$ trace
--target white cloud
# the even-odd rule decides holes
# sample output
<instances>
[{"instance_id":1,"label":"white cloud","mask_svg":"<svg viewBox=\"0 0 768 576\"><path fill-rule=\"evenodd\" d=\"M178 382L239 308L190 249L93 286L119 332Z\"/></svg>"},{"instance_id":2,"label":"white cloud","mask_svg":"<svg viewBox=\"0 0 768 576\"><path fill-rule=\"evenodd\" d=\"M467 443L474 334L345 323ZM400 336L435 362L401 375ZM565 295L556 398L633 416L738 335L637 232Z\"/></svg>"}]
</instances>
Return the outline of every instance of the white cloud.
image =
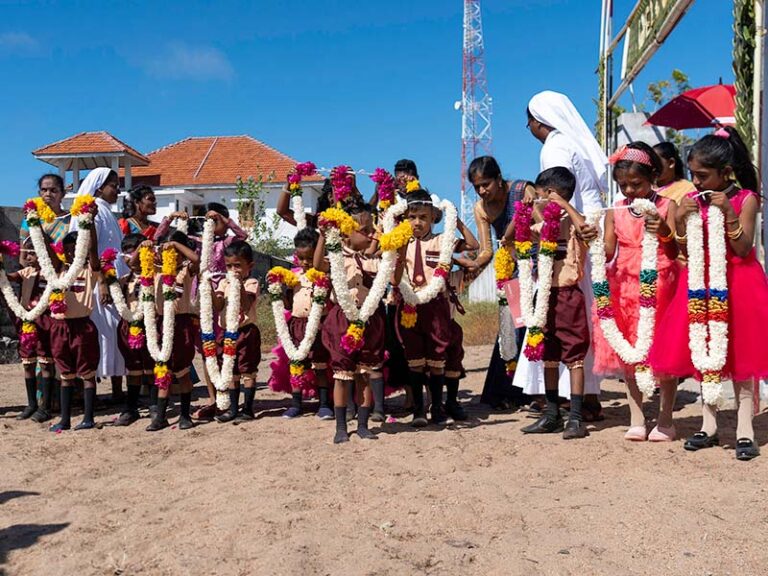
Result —
<instances>
[{"instance_id":1,"label":"white cloud","mask_svg":"<svg viewBox=\"0 0 768 576\"><path fill-rule=\"evenodd\" d=\"M0 50L11 52L21 52L26 53L33 52L39 48L39 43L34 37L24 32L5 32L0 34Z\"/></svg>"},{"instance_id":2,"label":"white cloud","mask_svg":"<svg viewBox=\"0 0 768 576\"><path fill-rule=\"evenodd\" d=\"M147 73L154 77L166 79L221 80L230 80L234 75L234 69L224 53L216 48L204 46L191 46L181 42L169 43L163 50L155 54L145 56L140 63Z\"/></svg>"}]
</instances>

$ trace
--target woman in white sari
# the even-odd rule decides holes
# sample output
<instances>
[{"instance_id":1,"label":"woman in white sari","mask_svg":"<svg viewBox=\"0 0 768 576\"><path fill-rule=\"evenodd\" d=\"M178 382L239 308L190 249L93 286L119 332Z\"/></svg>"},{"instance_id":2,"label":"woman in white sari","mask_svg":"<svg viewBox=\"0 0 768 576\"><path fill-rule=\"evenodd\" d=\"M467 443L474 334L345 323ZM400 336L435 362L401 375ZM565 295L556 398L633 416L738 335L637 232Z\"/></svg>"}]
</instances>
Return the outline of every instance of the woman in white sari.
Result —
<instances>
[{"instance_id":1,"label":"woman in white sari","mask_svg":"<svg viewBox=\"0 0 768 576\"><path fill-rule=\"evenodd\" d=\"M580 213L604 207L603 195L607 190L608 161L599 144L568 97L557 92L545 91L532 96L528 106L528 129L543 145L540 155L540 171L557 166L567 167L576 176L576 189L571 202ZM532 364L521 354L514 380L514 386L521 387L528 395L544 395L544 373L542 363ZM585 421L591 420L587 413L601 419L599 401L596 397L600 392L600 379L594 375L592 368L594 359L591 350L585 361ZM588 262L585 276L580 285L585 297L588 312L591 316L592 293ZM569 373L562 366L559 384L559 396L570 398L570 384Z\"/></svg>"},{"instance_id":2,"label":"woman in white sari","mask_svg":"<svg viewBox=\"0 0 768 576\"><path fill-rule=\"evenodd\" d=\"M119 179L117 173L108 168L99 167L91 171L79 187L78 196L93 195L99 210L95 218L99 255L107 248L112 248L119 253L123 236L116 217L112 214L111 205L116 203L119 193ZM113 399L117 401L122 394L121 382L125 371L124 360L117 346L117 329L120 317L113 303L104 304L96 293L95 305L91 318L98 330L100 342L101 357L97 372L99 378L111 377ZM118 278L129 272L122 258L116 258L115 263ZM77 230L77 219L73 219L70 230Z\"/></svg>"}]
</instances>

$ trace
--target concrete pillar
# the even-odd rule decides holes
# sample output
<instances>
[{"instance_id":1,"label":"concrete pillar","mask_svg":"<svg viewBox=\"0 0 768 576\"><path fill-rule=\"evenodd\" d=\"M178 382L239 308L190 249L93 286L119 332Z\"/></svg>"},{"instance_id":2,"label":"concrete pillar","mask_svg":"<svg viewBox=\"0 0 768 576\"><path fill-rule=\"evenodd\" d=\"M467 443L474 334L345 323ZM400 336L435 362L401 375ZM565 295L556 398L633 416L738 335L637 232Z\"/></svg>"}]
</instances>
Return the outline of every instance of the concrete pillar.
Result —
<instances>
[{"instance_id":1,"label":"concrete pillar","mask_svg":"<svg viewBox=\"0 0 768 576\"><path fill-rule=\"evenodd\" d=\"M111 158L111 169L117 173L119 173L119 157L116 156Z\"/></svg>"},{"instance_id":2,"label":"concrete pillar","mask_svg":"<svg viewBox=\"0 0 768 576\"><path fill-rule=\"evenodd\" d=\"M76 157L73 161L72 171L73 175L72 183L73 185L73 193L76 194L79 188L80 180L79 170L80 168L79 164L80 160Z\"/></svg>"},{"instance_id":3,"label":"concrete pillar","mask_svg":"<svg viewBox=\"0 0 768 576\"><path fill-rule=\"evenodd\" d=\"M124 182L124 187L127 191L131 189L132 185L132 175L131 171L132 165L130 156L126 156L124 159L124 167L125 171Z\"/></svg>"}]
</instances>

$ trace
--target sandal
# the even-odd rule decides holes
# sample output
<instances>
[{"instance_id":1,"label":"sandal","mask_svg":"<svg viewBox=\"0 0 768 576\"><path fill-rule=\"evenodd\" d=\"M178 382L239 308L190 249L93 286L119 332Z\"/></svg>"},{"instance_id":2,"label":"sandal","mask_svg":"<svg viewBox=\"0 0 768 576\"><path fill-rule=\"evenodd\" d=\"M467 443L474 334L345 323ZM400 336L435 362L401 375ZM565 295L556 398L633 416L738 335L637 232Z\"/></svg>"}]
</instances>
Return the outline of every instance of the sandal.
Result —
<instances>
[{"instance_id":1,"label":"sandal","mask_svg":"<svg viewBox=\"0 0 768 576\"><path fill-rule=\"evenodd\" d=\"M663 427L656 425L647 437L650 442L670 442L676 440L676 431L674 425L669 427Z\"/></svg>"},{"instance_id":2,"label":"sandal","mask_svg":"<svg viewBox=\"0 0 768 576\"><path fill-rule=\"evenodd\" d=\"M195 414L195 419L202 420L212 420L216 416L217 412L217 407L215 403L203 407L198 410Z\"/></svg>"},{"instance_id":3,"label":"sandal","mask_svg":"<svg viewBox=\"0 0 768 576\"><path fill-rule=\"evenodd\" d=\"M695 451L719 445L719 438L716 432L710 437L705 431L699 431L685 441L683 448L689 451Z\"/></svg>"},{"instance_id":4,"label":"sandal","mask_svg":"<svg viewBox=\"0 0 768 576\"><path fill-rule=\"evenodd\" d=\"M742 438L737 440L735 450L737 460L747 461L759 456L760 452L759 448L755 442L748 438Z\"/></svg>"},{"instance_id":5,"label":"sandal","mask_svg":"<svg viewBox=\"0 0 768 576\"><path fill-rule=\"evenodd\" d=\"M646 441L647 437L647 431L645 425L640 425L636 426L631 426L624 435L624 439L628 441L639 442Z\"/></svg>"}]
</instances>

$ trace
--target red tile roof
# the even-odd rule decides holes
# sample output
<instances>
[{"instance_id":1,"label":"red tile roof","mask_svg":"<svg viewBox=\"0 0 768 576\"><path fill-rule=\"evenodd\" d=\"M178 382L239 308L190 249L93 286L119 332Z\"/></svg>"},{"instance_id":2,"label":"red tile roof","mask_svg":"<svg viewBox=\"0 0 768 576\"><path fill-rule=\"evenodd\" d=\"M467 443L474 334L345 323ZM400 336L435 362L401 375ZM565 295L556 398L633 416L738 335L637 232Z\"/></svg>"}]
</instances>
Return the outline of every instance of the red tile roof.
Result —
<instances>
[{"instance_id":1,"label":"red tile roof","mask_svg":"<svg viewBox=\"0 0 768 576\"><path fill-rule=\"evenodd\" d=\"M154 186L227 185L234 184L238 176L244 178L251 176L257 179L260 173L266 178L270 173L274 172L276 182L285 182L286 176L293 168L297 161L259 141L247 135L240 136L191 137L169 145L149 153L150 166L132 168L133 183L145 182ZM321 180L320 176L305 179L308 180Z\"/></svg>"},{"instance_id":2,"label":"red tile roof","mask_svg":"<svg viewBox=\"0 0 768 576\"><path fill-rule=\"evenodd\" d=\"M122 152L129 155L145 164L149 162L148 158L142 154L105 131L84 132L34 150L32 154L36 156L48 156L80 154L89 154L96 155Z\"/></svg>"}]
</instances>

